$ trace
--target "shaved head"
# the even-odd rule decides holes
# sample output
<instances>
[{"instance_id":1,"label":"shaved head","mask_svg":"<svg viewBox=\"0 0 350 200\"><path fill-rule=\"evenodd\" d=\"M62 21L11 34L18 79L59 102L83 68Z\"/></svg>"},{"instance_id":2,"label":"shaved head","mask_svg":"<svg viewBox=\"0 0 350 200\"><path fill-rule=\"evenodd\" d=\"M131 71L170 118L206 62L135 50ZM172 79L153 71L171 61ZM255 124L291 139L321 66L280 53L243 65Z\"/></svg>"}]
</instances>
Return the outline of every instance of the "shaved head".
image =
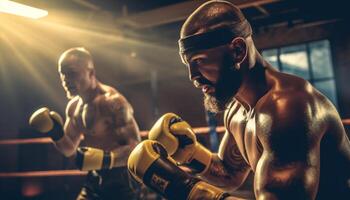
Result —
<instances>
[{"instance_id":1,"label":"shaved head","mask_svg":"<svg viewBox=\"0 0 350 200\"><path fill-rule=\"evenodd\" d=\"M207 32L207 31L228 25L232 25L232 24L241 22L245 20L245 18L243 14L239 8L231 3L226 1L214 0L216 1L210 1L205 3L196 9L187 19L183 25L181 30L180 37L183 38L190 35Z\"/></svg>"},{"instance_id":2,"label":"shaved head","mask_svg":"<svg viewBox=\"0 0 350 200\"><path fill-rule=\"evenodd\" d=\"M91 89L96 87L97 80L95 76L95 70L91 54L85 48L81 47L74 47L76 48L71 48L62 53L59 59L58 64L58 70L62 84L62 85L66 92L67 98L71 99L75 96L79 95L83 95L89 92Z\"/></svg>"},{"instance_id":3,"label":"shaved head","mask_svg":"<svg viewBox=\"0 0 350 200\"><path fill-rule=\"evenodd\" d=\"M238 91L242 83L243 71L243 67L239 67L246 61L244 69L249 68L249 64L254 62L255 48L251 37L252 30L250 25L239 8L231 3L226 1L217 1L208 1L196 9L186 20L181 29L179 44L179 54L184 64L188 67L191 81L196 85L204 90L204 105L207 110L216 113L226 109L227 104ZM212 88L213 93L207 92Z\"/></svg>"},{"instance_id":4,"label":"shaved head","mask_svg":"<svg viewBox=\"0 0 350 200\"><path fill-rule=\"evenodd\" d=\"M89 51L82 47L75 47L67 50L63 53L61 55L59 59L58 64L60 66L65 65L71 63L77 64L77 65L89 68L89 69L93 69L94 68L92 60L92 57Z\"/></svg>"}]
</instances>

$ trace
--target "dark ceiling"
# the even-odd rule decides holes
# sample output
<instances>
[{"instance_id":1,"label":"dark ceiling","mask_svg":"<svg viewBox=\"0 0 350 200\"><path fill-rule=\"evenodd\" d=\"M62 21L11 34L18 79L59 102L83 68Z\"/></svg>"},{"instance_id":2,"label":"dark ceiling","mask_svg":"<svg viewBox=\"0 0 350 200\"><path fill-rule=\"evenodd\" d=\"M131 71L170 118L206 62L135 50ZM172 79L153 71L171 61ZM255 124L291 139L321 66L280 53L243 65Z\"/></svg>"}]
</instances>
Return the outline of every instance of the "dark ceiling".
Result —
<instances>
[{"instance_id":1,"label":"dark ceiling","mask_svg":"<svg viewBox=\"0 0 350 200\"><path fill-rule=\"evenodd\" d=\"M115 19L116 26L145 32L146 33L161 32L162 36L172 39L177 36L179 28L186 17L190 12L204 1L184 0L90 0L43 0L27 1L22 0L18 1L44 8L58 10L68 10L74 12L80 11L95 12L107 12L113 15ZM240 7L256 31L270 27L283 26L307 26L315 24L331 23L348 18L349 15L346 9L346 1L338 0L329 1L315 0L234 0L229 0Z\"/></svg>"},{"instance_id":2,"label":"dark ceiling","mask_svg":"<svg viewBox=\"0 0 350 200\"><path fill-rule=\"evenodd\" d=\"M190 85L186 69L180 61L177 50L177 44L179 29L187 16L204 1L196 0L189 0L185 1L155 0L14 0L30 5L48 10L50 15L42 20L33 21L0 14L0 69L0 86L0 110L7 115L0 116L0 131L8 133L20 127L26 127L29 114L40 105L47 105L55 108L63 113L66 100L60 84L56 68L58 56L66 49L75 46L83 46L90 50L94 56L98 77L106 83L116 87L127 96L135 107L135 113L141 128L149 128L152 123L152 111L155 95L150 92L150 84L154 71L158 73L159 112L168 111L182 113L186 116L202 112L202 106L188 108L176 103L177 99L186 99L178 95L196 94L200 102L201 94ZM346 1L336 0L324 2L313 0L296 0L292 1L272 0L230 0L240 7L254 28L254 32L264 31L276 27L312 26L347 20L348 14L344 5ZM61 21L57 22L53 20L56 12ZM192 123L202 124L203 120ZM180 94L171 91L182 91ZM161 103L161 99L169 99Z\"/></svg>"}]
</instances>

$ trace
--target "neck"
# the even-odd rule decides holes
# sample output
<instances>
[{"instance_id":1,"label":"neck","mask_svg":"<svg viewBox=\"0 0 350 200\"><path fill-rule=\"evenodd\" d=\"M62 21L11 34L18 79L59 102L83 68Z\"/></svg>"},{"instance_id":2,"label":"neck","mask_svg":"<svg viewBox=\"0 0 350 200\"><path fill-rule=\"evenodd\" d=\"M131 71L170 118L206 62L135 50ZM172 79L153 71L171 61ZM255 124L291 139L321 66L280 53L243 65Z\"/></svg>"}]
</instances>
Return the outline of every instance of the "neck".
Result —
<instances>
[{"instance_id":1,"label":"neck","mask_svg":"<svg viewBox=\"0 0 350 200\"><path fill-rule=\"evenodd\" d=\"M265 62L262 57L258 52L255 52L255 56L254 57L253 62L249 61L245 65L243 69L242 74L243 77L241 86L238 91L235 97L244 104L248 104L248 107L253 108L256 104L259 99L268 91L269 87L269 86L266 80L265 69Z\"/></svg>"},{"instance_id":2,"label":"neck","mask_svg":"<svg viewBox=\"0 0 350 200\"><path fill-rule=\"evenodd\" d=\"M100 94L102 89L101 88L99 82L96 80L94 84L82 94L78 96L80 96L82 98L83 102L88 103L94 100L97 95L98 97L98 94Z\"/></svg>"}]
</instances>

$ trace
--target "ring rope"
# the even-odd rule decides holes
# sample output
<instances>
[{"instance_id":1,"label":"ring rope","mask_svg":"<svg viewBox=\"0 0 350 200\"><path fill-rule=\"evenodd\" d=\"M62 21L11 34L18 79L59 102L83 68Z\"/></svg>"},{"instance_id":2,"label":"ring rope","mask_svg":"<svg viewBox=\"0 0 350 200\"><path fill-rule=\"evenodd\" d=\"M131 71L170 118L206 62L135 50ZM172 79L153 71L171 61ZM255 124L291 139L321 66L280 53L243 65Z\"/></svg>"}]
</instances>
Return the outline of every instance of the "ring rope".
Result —
<instances>
[{"instance_id":1,"label":"ring rope","mask_svg":"<svg viewBox=\"0 0 350 200\"><path fill-rule=\"evenodd\" d=\"M0 178L19 178L38 177L44 177L63 176L82 176L87 174L87 172L86 171L74 170L49 170L47 171L34 171L16 172L9 172L3 173L5 172L0 173Z\"/></svg>"},{"instance_id":2,"label":"ring rope","mask_svg":"<svg viewBox=\"0 0 350 200\"><path fill-rule=\"evenodd\" d=\"M44 177L65 176L82 176L87 174L87 172L78 170L50 170L46 171L37 171L15 172L4 172L0 173L0 178L18 178L39 177ZM47 137L41 137L43 138L38 138L18 139L4 140L0 141L0 145L5 145L26 144L43 144L52 143L52 142L51 138ZM209 127L198 127L193 129L197 134L204 134L209 132ZM221 126L216 128L217 133L221 133L225 131L225 127ZM350 119L344 119L342 121L344 125L350 125ZM149 131L141 131L141 136L147 136L148 132Z\"/></svg>"},{"instance_id":3,"label":"ring rope","mask_svg":"<svg viewBox=\"0 0 350 200\"><path fill-rule=\"evenodd\" d=\"M34 138L20 139L16 139L0 140L0 145L5 145L32 144L46 144L53 143L51 138L47 137L42 137L38 138ZM197 127L193 129L196 134L205 134L209 132L210 128L208 127ZM225 131L225 127L223 126L220 126L216 127L216 132L218 133L222 133ZM148 133L148 131L140 131L141 138L142 137L147 137ZM350 119L343 119L342 121L344 125L350 125Z\"/></svg>"}]
</instances>

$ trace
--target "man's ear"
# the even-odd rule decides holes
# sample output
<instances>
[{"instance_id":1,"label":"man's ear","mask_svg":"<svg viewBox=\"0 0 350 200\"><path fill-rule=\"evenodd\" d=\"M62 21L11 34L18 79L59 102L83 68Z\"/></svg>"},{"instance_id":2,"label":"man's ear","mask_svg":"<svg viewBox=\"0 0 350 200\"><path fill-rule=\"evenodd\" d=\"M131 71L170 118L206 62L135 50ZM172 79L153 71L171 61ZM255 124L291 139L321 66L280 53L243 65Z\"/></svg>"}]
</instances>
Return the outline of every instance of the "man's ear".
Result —
<instances>
[{"instance_id":1,"label":"man's ear","mask_svg":"<svg viewBox=\"0 0 350 200\"><path fill-rule=\"evenodd\" d=\"M245 39L241 37L237 37L233 39L230 44L230 47L233 57L235 63L240 64L244 61L247 55L247 45Z\"/></svg>"}]
</instances>

